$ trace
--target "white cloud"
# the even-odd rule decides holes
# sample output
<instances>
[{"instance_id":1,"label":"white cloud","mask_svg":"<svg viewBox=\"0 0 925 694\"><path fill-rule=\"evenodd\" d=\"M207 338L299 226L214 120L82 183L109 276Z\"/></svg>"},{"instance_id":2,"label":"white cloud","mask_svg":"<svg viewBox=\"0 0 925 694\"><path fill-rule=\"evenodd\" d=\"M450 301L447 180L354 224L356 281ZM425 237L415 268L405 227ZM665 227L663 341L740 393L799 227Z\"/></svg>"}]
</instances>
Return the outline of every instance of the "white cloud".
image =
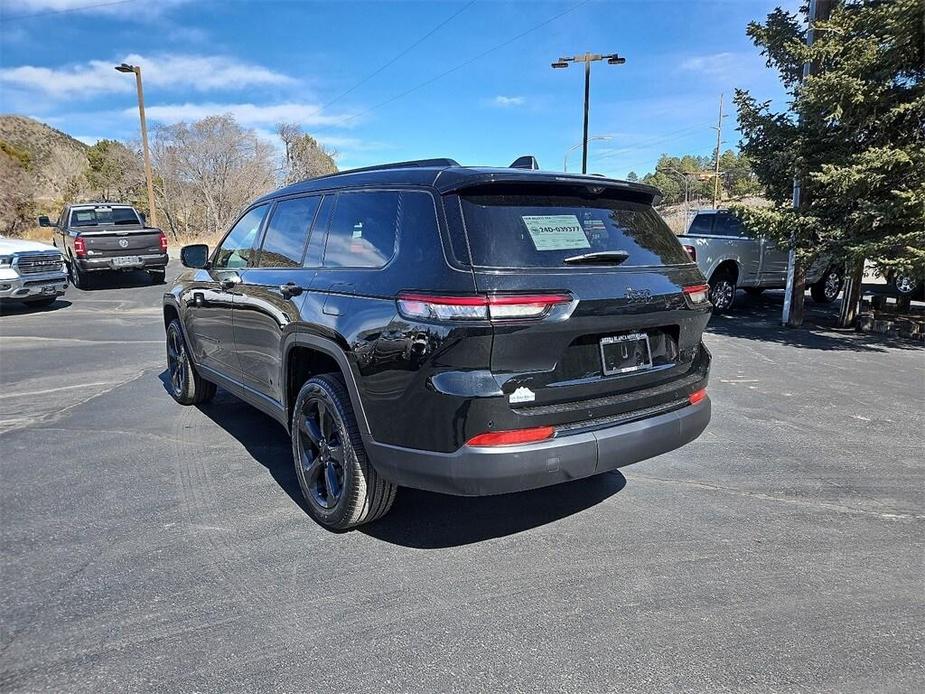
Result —
<instances>
[{"instance_id":1,"label":"white cloud","mask_svg":"<svg viewBox=\"0 0 925 694\"><path fill-rule=\"evenodd\" d=\"M153 2L138 2L134 0L14 0L4 3L4 12L11 18L31 16L40 16L55 13L80 13L117 16L122 18L145 19L158 15L174 6L186 3L190 0L157 0Z\"/></svg>"},{"instance_id":2,"label":"white cloud","mask_svg":"<svg viewBox=\"0 0 925 694\"><path fill-rule=\"evenodd\" d=\"M270 105L258 105L251 103L192 103L157 105L146 108L146 115L151 120L166 124L197 120L213 115L230 114L242 125L250 127L271 125L281 122L296 122L305 127L353 125L358 120L342 114L329 114L323 113L320 106L316 104L290 102ZM122 111L126 115L138 114L136 108L129 108Z\"/></svg>"},{"instance_id":3,"label":"white cloud","mask_svg":"<svg viewBox=\"0 0 925 694\"><path fill-rule=\"evenodd\" d=\"M497 106L505 108L510 107L515 107L524 105L526 101L525 97L521 96L509 96L499 95L493 98L492 103Z\"/></svg>"},{"instance_id":4,"label":"white cloud","mask_svg":"<svg viewBox=\"0 0 925 694\"><path fill-rule=\"evenodd\" d=\"M145 85L168 89L185 88L197 91L205 91L267 85L280 85L295 82L292 78L259 65L241 62L233 57L174 54L146 56L130 54L110 61L96 60L73 66L57 68L38 67L29 65L0 69L0 82L60 98L80 96L95 97L103 93L130 92L135 89L134 80L113 70L115 65L123 62L141 66Z\"/></svg>"}]
</instances>

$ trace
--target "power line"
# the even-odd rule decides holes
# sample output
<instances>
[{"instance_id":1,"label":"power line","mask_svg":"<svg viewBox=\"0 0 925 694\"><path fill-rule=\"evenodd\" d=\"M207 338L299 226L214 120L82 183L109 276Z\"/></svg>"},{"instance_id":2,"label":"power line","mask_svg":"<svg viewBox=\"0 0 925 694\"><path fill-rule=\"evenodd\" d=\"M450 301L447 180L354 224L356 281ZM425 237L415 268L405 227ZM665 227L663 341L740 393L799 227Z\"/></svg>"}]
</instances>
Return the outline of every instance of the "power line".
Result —
<instances>
[{"instance_id":1,"label":"power line","mask_svg":"<svg viewBox=\"0 0 925 694\"><path fill-rule=\"evenodd\" d=\"M120 5L127 4L131 2L137 2L137 0L116 0L108 2L91 4L59 10L53 10L30 14L7 16L3 17L4 22L16 20L36 18L69 13L79 12L87 10Z\"/></svg>"},{"instance_id":2,"label":"power line","mask_svg":"<svg viewBox=\"0 0 925 694\"><path fill-rule=\"evenodd\" d=\"M447 70L381 102L359 113L345 117L344 122L356 119L402 98L420 89L436 82L444 77L465 67L543 27L555 21L589 3L592 0L583 0L570 8L522 32L511 38L488 49Z\"/></svg>"},{"instance_id":3,"label":"power line","mask_svg":"<svg viewBox=\"0 0 925 694\"><path fill-rule=\"evenodd\" d=\"M370 74L365 77L345 91L326 103L322 105L321 109L324 110L355 90L357 88L382 72L407 54L444 26L471 7L478 0L472 0L459 10L438 24L420 38L405 49L389 61Z\"/></svg>"}]
</instances>

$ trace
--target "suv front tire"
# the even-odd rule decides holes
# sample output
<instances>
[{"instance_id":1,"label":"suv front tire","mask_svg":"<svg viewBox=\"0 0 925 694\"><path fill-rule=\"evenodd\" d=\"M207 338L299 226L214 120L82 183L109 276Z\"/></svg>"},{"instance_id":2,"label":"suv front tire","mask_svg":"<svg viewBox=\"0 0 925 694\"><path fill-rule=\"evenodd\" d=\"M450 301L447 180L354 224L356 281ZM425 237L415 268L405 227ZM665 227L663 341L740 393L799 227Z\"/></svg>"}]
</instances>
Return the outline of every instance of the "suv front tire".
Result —
<instances>
[{"instance_id":1,"label":"suv front tire","mask_svg":"<svg viewBox=\"0 0 925 694\"><path fill-rule=\"evenodd\" d=\"M168 325L166 341L168 374L171 386L170 390L171 394L178 403L185 405L193 405L205 402L213 398L216 391L216 385L200 377L191 361L180 324L179 319L175 319Z\"/></svg>"},{"instance_id":2,"label":"suv front tire","mask_svg":"<svg viewBox=\"0 0 925 694\"><path fill-rule=\"evenodd\" d=\"M291 435L295 471L310 514L320 524L333 530L344 530L374 521L388 512L394 502L397 487L380 476L368 461L345 384L339 374L323 374L309 380L302 386L292 410Z\"/></svg>"}]
</instances>

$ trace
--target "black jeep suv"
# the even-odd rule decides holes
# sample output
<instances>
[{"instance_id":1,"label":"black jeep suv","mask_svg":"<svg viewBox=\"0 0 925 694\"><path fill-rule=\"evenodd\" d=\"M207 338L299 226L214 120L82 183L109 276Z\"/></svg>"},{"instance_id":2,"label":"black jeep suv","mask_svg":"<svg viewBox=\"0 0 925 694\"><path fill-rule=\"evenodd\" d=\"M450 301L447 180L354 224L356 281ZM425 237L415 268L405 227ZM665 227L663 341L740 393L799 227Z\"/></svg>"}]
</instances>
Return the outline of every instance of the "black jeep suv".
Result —
<instances>
[{"instance_id":1,"label":"black jeep suv","mask_svg":"<svg viewBox=\"0 0 925 694\"><path fill-rule=\"evenodd\" d=\"M211 255L205 245L184 246L181 256L187 270L164 297L168 363L174 398L186 406L210 399L217 384L278 420L290 431L296 472L310 512L319 523L338 530L375 520L388 511L400 485L459 495L486 495L524 490L590 476L669 451L695 439L709 423L711 406L705 391L711 357L700 339L711 310L704 277L652 206L655 188L603 178L518 169L461 167L451 160L427 160L344 172L291 185L257 200L247 208Z\"/></svg>"}]
</instances>

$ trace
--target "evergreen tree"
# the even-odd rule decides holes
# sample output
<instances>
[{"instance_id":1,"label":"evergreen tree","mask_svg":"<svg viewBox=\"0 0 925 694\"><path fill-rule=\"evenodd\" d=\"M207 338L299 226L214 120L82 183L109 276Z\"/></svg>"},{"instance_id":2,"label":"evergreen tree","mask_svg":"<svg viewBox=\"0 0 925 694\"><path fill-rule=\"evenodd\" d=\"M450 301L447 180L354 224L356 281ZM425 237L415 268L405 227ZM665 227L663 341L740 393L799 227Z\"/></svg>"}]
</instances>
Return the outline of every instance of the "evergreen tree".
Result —
<instances>
[{"instance_id":1,"label":"evergreen tree","mask_svg":"<svg viewBox=\"0 0 925 694\"><path fill-rule=\"evenodd\" d=\"M893 268L908 272L925 273L925 47L922 0L842 0L835 3L828 19L816 22L812 46L804 42L805 5L799 15L777 8L762 23L750 23L747 33L779 75L790 97L790 111L774 112L768 102L758 102L746 91L735 92L743 151L774 207L739 210L749 227L787 246L794 232L797 251L805 261L820 254L848 263L850 278L859 283L865 257L884 269ZM795 175L802 183L802 205L792 208L792 186ZM813 65L810 76L801 80L804 62Z\"/></svg>"}]
</instances>

